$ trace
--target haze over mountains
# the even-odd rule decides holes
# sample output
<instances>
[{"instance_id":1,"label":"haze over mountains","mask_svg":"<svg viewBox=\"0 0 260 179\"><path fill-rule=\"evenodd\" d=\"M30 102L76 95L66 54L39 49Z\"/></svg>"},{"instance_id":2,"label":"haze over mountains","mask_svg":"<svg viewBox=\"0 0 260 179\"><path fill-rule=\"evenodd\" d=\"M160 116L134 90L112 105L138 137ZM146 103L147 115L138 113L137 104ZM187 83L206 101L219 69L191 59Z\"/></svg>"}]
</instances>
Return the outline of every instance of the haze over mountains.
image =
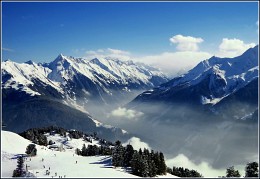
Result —
<instances>
[{"instance_id":1,"label":"haze over mountains","mask_svg":"<svg viewBox=\"0 0 260 179\"><path fill-rule=\"evenodd\" d=\"M258 59L258 46L248 50L240 56L233 58L223 58L213 57L203 61L185 74L170 80L160 71L144 64L138 64L131 61L122 61L118 59L104 58L96 58L89 61L82 58L76 58L60 55L53 61L49 63L37 64L33 62L19 63L8 61L2 62L3 121L7 126L8 130L19 132L32 127L39 127L47 125L56 125L68 128L76 128L83 131L96 131L101 136L109 140L120 139L127 140L134 134L139 136L153 148L163 151L168 159L173 158L182 153L197 164L203 161L216 168L224 168L234 165L241 165L256 159L258 155L257 143L258 139L258 76L259 72ZM130 134L121 129L126 129Z\"/></svg>"}]
</instances>

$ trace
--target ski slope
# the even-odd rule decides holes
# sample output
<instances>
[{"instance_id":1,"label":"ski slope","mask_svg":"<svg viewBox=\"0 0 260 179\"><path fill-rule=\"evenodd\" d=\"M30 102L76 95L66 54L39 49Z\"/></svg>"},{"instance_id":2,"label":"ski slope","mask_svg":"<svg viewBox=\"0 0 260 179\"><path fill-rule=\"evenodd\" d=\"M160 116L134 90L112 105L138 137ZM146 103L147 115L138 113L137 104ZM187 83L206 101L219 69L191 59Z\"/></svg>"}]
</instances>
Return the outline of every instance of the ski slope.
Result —
<instances>
[{"instance_id":1,"label":"ski slope","mask_svg":"<svg viewBox=\"0 0 260 179\"><path fill-rule=\"evenodd\" d=\"M75 178L79 177L84 178L138 178L138 176L133 175L129 173L122 168L114 168L111 164L111 156L94 156L88 157L78 156L75 154L75 148L77 147L81 149L82 146L85 142L85 145L98 145L96 140L92 143L86 142L81 139L68 139L64 137L59 136L58 134L52 135L47 134L48 141L52 139L58 147L62 143L65 150L61 152L59 151L48 149L47 147L36 145L37 151L37 155L33 157L27 157L24 164L28 166L28 172L30 173L30 177L51 178L60 178L58 177L67 178ZM12 132L6 131L1 131L1 147L2 145L1 156L2 166L1 177L11 177L14 169L16 168L17 162L16 158L18 154L25 154L25 149L31 142L16 134ZM164 176L157 176L165 178L170 177L177 177L172 175L168 174ZM46 175L46 170L49 170L49 175Z\"/></svg>"}]
</instances>

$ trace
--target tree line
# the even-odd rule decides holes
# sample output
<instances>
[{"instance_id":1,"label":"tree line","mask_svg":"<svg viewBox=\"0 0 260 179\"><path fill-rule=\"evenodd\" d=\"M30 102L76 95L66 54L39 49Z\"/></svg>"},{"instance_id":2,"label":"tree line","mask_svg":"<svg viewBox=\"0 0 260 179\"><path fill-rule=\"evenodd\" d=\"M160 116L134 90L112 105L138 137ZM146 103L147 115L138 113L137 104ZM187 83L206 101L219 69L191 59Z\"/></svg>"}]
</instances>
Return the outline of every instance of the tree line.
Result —
<instances>
[{"instance_id":1,"label":"tree line","mask_svg":"<svg viewBox=\"0 0 260 179\"><path fill-rule=\"evenodd\" d=\"M167 167L165 163L164 156L162 152L154 152L152 149L151 152L147 149L139 149L139 151L133 149L132 145L130 144L129 144L125 147L122 146L120 141L117 141L113 149L112 154L112 165L116 167L130 167L131 169L131 173L138 176L143 177L154 177L157 175L162 175L166 174L166 169Z\"/></svg>"},{"instance_id":2,"label":"tree line","mask_svg":"<svg viewBox=\"0 0 260 179\"><path fill-rule=\"evenodd\" d=\"M130 170L132 174L142 177L154 177L157 175L163 175L167 172L173 175L181 177L203 177L200 173L195 170L181 167L176 167L170 168L166 166L164 156L162 152L154 152L153 150L143 149L135 150L130 143L126 147L122 146L121 142L117 141L113 143L97 137L97 132L89 135L79 131L75 130L67 130L63 128L54 126L38 128L33 128L18 134L36 144L41 145L47 146L49 144L47 138L44 134L53 132L61 135L66 137L67 135L71 138L77 139L82 138L86 141L92 143L92 139L99 140L100 146L94 145L87 145L83 144L81 150L77 148L74 152L78 155L85 156L108 155L112 157L112 165L115 167L123 167ZM246 165L245 170L245 177L258 177L258 162L251 162ZM17 158L17 168L13 172L13 177L20 177L25 175L24 166L24 160L22 156ZM241 177L241 173L232 166L226 169L226 177ZM31 156L35 156L37 153L36 147L33 143L27 146L25 153Z\"/></svg>"},{"instance_id":3,"label":"tree line","mask_svg":"<svg viewBox=\"0 0 260 179\"><path fill-rule=\"evenodd\" d=\"M203 177L202 174L201 174L195 170L181 167L177 167L173 166L172 170L171 168L167 168L167 172L173 175L180 177Z\"/></svg>"},{"instance_id":4,"label":"tree line","mask_svg":"<svg viewBox=\"0 0 260 179\"><path fill-rule=\"evenodd\" d=\"M245 177L258 177L259 175L258 167L258 163L256 162L250 162L249 164L248 162L245 168ZM241 177L241 175L238 170L235 169L234 166L230 166L232 167L227 168L226 173L226 177Z\"/></svg>"},{"instance_id":5,"label":"tree line","mask_svg":"<svg viewBox=\"0 0 260 179\"><path fill-rule=\"evenodd\" d=\"M68 137L76 139L82 138L87 141L91 143L92 143L92 139L98 140L102 145L113 145L113 143L104 139L102 139L98 137L96 132L93 132L93 134L87 134L77 130L68 130L61 127L53 126L48 126L50 127L35 128L31 128L21 133L19 133L19 135L31 141L35 144L41 145L45 146L50 145L50 141L48 141L46 136L44 134L48 133L53 134L58 134L61 136Z\"/></svg>"}]
</instances>

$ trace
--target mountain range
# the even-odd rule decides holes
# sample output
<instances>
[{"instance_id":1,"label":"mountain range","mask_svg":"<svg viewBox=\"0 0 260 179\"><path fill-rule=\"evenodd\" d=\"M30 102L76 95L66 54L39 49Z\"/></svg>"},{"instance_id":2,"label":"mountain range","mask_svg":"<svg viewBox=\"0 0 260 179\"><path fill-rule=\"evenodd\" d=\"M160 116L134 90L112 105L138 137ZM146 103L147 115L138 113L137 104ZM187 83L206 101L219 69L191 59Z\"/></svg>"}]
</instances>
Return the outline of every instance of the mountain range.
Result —
<instances>
[{"instance_id":1,"label":"mountain range","mask_svg":"<svg viewBox=\"0 0 260 179\"><path fill-rule=\"evenodd\" d=\"M62 127L74 127L80 130L97 131L102 136L106 135L110 136L108 139L112 140L120 136L125 136L127 133L120 129L108 125L104 125L92 117L89 113L94 109L100 112L103 110L103 106L107 106L112 107L112 104L120 105L129 98L133 98L140 91L146 90L156 86L168 80L164 74L155 68L140 63L136 64L131 61L121 61L117 59L103 58L88 60L81 58L68 57L60 54L55 60L49 63L35 63L31 61L23 63L18 63L8 60L2 63L2 85L3 107L3 122L7 125L7 129L17 132L25 130L31 127L37 127L46 125L58 125Z\"/></svg>"},{"instance_id":2,"label":"mountain range","mask_svg":"<svg viewBox=\"0 0 260 179\"><path fill-rule=\"evenodd\" d=\"M137 96L127 107L140 109L147 104L151 104L155 103L166 104L172 106L188 105L196 109L200 108L203 110L207 109L216 114L220 114L226 118L234 118L236 119L241 118L256 111L258 107L258 79L259 75L258 56L258 45L253 48L250 48L240 56L233 58L219 58L214 56L201 62L196 66L185 74L177 77L150 90L144 92Z\"/></svg>"}]
</instances>

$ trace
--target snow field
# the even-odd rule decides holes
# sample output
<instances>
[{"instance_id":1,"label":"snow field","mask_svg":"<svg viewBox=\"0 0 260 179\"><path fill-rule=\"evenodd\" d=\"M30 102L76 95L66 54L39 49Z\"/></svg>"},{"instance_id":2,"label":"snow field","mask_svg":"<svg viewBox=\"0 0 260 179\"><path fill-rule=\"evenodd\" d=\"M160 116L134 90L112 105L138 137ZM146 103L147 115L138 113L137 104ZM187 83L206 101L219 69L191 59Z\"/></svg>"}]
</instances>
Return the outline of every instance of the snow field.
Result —
<instances>
[{"instance_id":1,"label":"snow field","mask_svg":"<svg viewBox=\"0 0 260 179\"><path fill-rule=\"evenodd\" d=\"M37 151L37 155L33 157L26 157L24 164L25 168L28 167L28 172L31 172L31 177L49 178L60 178L58 177L67 178L134 178L139 178L139 177L126 172L125 169L119 168L114 168L111 164L111 156L95 156L87 157L79 156L75 154L75 150L77 147L81 149L84 142L86 146L91 145L98 145L98 141L94 140L92 143L86 142L81 139L72 139L67 141L67 137L62 137L58 134L52 135L46 134L48 141L52 140L58 147L61 143L66 150L61 152L54 150L48 149L47 147L43 146L36 145ZM17 154L25 154L26 147L32 142L14 133L7 131L1 131L2 145L1 157L2 162L2 166L1 177L11 177L13 172L17 165L17 159L16 161ZM164 176L158 176L159 178L176 177L172 175L168 174Z\"/></svg>"}]
</instances>

